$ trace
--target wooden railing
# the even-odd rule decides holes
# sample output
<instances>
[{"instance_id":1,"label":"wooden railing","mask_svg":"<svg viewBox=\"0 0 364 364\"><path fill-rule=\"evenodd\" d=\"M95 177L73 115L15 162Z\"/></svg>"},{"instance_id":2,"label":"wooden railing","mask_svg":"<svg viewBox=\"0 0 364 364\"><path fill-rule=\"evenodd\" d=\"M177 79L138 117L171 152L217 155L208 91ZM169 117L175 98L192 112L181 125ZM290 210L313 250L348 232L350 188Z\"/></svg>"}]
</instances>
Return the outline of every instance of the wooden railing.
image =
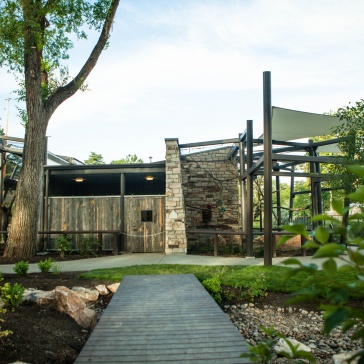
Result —
<instances>
[{"instance_id":1,"label":"wooden railing","mask_svg":"<svg viewBox=\"0 0 364 364\"><path fill-rule=\"evenodd\" d=\"M118 237L121 233L121 231L119 230L81 230L83 231L77 230L60 230L58 231L54 230L50 230L48 231L38 231L39 236L40 235L51 235L55 234L60 235L58 234L67 235L92 234L98 234L98 252L101 253L102 249L102 238L103 234L112 234L113 236L113 255L118 255Z\"/></svg>"}]
</instances>

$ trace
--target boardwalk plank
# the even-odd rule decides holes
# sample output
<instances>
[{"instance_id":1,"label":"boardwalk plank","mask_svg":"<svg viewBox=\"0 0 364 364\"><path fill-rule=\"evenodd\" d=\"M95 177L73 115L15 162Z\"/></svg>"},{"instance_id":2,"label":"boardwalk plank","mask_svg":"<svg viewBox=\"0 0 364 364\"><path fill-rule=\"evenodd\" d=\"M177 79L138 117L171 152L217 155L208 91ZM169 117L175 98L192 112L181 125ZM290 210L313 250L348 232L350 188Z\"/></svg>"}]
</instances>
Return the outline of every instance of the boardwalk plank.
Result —
<instances>
[{"instance_id":1,"label":"boardwalk plank","mask_svg":"<svg viewBox=\"0 0 364 364\"><path fill-rule=\"evenodd\" d=\"M250 363L248 359L240 357L240 353L248 351L246 343L226 315L206 291L194 275L143 275L139 276L126 276L111 301L75 363L79 364L88 363L196 363Z\"/></svg>"}]
</instances>

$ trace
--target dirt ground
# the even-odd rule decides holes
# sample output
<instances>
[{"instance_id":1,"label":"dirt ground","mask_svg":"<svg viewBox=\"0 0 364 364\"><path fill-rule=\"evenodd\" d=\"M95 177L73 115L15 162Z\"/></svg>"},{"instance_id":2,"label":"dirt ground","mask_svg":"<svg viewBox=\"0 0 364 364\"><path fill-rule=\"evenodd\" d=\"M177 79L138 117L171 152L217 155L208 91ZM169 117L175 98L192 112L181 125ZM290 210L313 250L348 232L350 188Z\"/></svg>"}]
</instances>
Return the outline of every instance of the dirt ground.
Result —
<instances>
[{"instance_id":1,"label":"dirt ground","mask_svg":"<svg viewBox=\"0 0 364 364\"><path fill-rule=\"evenodd\" d=\"M71 318L47 307L34 304L22 304L12 312L8 311L2 318L6 321L1 325L1 330L10 330L14 333L0 340L0 363L12 363L18 361L35 364L56 363L73 363L92 332L82 328ZM0 284L9 283L20 283L26 288L36 288L42 290L51 290L58 286L65 286L69 288L80 286L92 288L99 284L110 284L110 281L90 280L82 280L78 278L80 272L62 272L56 275L52 273L34 273L23 276L12 274L2 274L4 279ZM95 305L96 310L104 310L113 295L101 297ZM13 264L11 260L0 257L0 264ZM85 258L88 257L87 256L66 256L66 260ZM45 258L43 257L35 257L28 262L34 263ZM52 260L59 260L55 255Z\"/></svg>"}]
</instances>

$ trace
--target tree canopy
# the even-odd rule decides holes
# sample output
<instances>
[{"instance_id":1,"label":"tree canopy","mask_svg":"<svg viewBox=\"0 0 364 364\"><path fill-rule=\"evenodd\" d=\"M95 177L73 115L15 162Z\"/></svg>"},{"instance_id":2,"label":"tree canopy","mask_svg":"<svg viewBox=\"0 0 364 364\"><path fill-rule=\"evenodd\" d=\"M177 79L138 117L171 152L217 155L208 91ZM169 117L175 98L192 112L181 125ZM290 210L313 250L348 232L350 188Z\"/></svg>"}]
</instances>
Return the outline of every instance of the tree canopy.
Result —
<instances>
[{"instance_id":1,"label":"tree canopy","mask_svg":"<svg viewBox=\"0 0 364 364\"><path fill-rule=\"evenodd\" d=\"M92 165L96 165L105 164L103 157L101 154L98 154L94 152L90 152L89 158L83 162L85 162L85 164Z\"/></svg>"},{"instance_id":2,"label":"tree canopy","mask_svg":"<svg viewBox=\"0 0 364 364\"><path fill-rule=\"evenodd\" d=\"M25 136L22 167L16 191L16 202L4 255L22 258L26 258L34 254L36 250L38 219L41 204L42 186L42 169L46 147L45 138L48 122L57 107L84 87L86 80L107 44L112 24L119 4L119 0L5 0L0 2L0 67L5 67L15 75L19 84L18 95L26 104L26 109L23 114L25 125ZM73 47L75 39L86 39L90 29L100 32L97 42L78 74L71 78L66 63L69 57L69 50Z\"/></svg>"},{"instance_id":3,"label":"tree canopy","mask_svg":"<svg viewBox=\"0 0 364 364\"><path fill-rule=\"evenodd\" d=\"M130 164L139 163L143 163L143 159L139 158L136 154L130 155L132 154L128 154L125 158L122 158L118 160L113 160L112 159L111 164Z\"/></svg>"}]
</instances>

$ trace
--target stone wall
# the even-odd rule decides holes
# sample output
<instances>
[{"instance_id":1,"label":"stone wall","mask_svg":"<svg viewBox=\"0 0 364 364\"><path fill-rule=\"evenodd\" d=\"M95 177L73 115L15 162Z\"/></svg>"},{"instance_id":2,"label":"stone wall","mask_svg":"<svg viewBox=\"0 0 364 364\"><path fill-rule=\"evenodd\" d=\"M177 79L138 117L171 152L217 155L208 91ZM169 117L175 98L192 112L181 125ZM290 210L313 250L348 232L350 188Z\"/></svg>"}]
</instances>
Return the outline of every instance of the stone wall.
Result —
<instances>
[{"instance_id":1,"label":"stone wall","mask_svg":"<svg viewBox=\"0 0 364 364\"><path fill-rule=\"evenodd\" d=\"M239 185L239 174L235 160L231 161L229 157L232 147L225 147L181 156L182 180L182 184L186 217L186 229L208 229L231 230L239 229L241 225L240 220ZM188 236L188 242L197 242L202 243L207 242L210 236L206 235L191 235ZM238 241L242 239L237 236L232 236L226 239L232 239Z\"/></svg>"},{"instance_id":2,"label":"stone wall","mask_svg":"<svg viewBox=\"0 0 364 364\"><path fill-rule=\"evenodd\" d=\"M185 221L184 199L182 189L181 163L180 158L180 152L178 144L178 139L165 139L166 147L166 181L165 218L166 245L165 250L166 253L187 252L187 243Z\"/></svg>"}]
</instances>

